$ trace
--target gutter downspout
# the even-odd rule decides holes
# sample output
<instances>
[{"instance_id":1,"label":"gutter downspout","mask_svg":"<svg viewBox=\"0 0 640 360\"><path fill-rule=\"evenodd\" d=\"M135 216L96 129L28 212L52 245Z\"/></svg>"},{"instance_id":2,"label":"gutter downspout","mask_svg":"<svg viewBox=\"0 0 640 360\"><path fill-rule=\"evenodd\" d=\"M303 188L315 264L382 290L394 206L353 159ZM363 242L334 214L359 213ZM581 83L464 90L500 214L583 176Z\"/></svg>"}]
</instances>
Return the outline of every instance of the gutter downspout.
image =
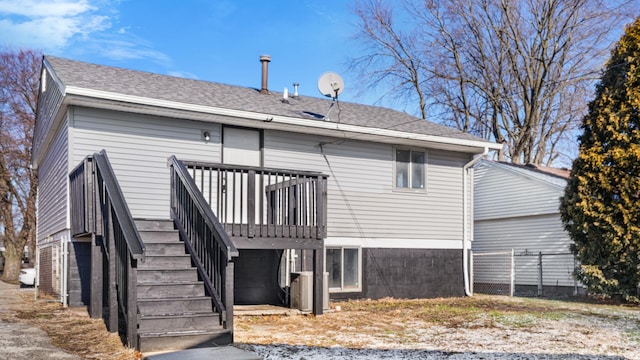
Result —
<instances>
[{"instance_id":1,"label":"gutter downspout","mask_svg":"<svg viewBox=\"0 0 640 360\"><path fill-rule=\"evenodd\" d=\"M479 156L474 158L463 166L463 241L462 247L463 251L463 265L464 291L466 296L473 296L472 292L470 288L470 284L468 250L467 246L469 234L468 207L468 169L484 158L488 154L489 148L485 146L483 153Z\"/></svg>"}]
</instances>

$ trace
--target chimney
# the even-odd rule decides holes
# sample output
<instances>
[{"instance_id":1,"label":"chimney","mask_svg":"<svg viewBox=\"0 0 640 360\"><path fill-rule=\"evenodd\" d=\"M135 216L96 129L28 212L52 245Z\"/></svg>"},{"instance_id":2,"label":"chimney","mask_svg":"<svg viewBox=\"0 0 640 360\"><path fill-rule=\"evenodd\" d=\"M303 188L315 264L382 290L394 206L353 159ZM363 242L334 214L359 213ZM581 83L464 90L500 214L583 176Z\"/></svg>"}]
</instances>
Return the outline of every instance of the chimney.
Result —
<instances>
[{"instance_id":1,"label":"chimney","mask_svg":"<svg viewBox=\"0 0 640 360\"><path fill-rule=\"evenodd\" d=\"M269 93L268 88L268 64L271 60L271 57L268 55L263 55L259 57L262 64L262 83L260 93L264 94L268 94Z\"/></svg>"}]
</instances>

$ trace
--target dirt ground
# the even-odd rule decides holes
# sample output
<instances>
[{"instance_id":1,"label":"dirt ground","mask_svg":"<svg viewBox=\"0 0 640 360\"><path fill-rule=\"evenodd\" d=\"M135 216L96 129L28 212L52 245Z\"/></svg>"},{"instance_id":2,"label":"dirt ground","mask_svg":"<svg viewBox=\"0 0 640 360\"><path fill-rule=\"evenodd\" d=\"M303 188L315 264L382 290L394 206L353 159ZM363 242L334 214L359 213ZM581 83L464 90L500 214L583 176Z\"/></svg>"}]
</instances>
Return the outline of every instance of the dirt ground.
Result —
<instances>
[{"instance_id":1,"label":"dirt ground","mask_svg":"<svg viewBox=\"0 0 640 360\"><path fill-rule=\"evenodd\" d=\"M364 354L362 358L381 358L372 355L372 351L401 351L397 353L387 353L383 358L413 358L417 351L442 354L447 358L453 354L466 354L470 357L452 357L457 359L478 358L556 358L607 359L640 359L640 308L636 306L608 305L561 301L485 296L475 296L471 298L455 298L451 299L355 301L332 303L332 311L322 316L244 316L235 318L235 341L241 347L254 351L268 359L283 358L314 359L313 355L294 356L291 350L325 349L344 352L346 348ZM86 359L128 360L141 358L141 354L123 346L118 336L107 332L102 320L90 319L85 309L63 309L57 302L33 301L33 292L24 292L24 305L12 314L0 314L1 320L25 322L41 328L51 336L53 345ZM314 358L337 357L326 353ZM404 357L400 356L402 351L415 351ZM348 353L344 358L354 358L353 353ZM286 346L287 352L279 351Z\"/></svg>"},{"instance_id":2,"label":"dirt ground","mask_svg":"<svg viewBox=\"0 0 640 360\"><path fill-rule=\"evenodd\" d=\"M414 300L400 300L356 301L331 304L341 309L321 316L246 317L235 319L235 341L246 349L254 351L268 359L273 358L269 354L291 354L290 358L311 359L327 357L342 358L343 351L336 352L332 349L358 349L343 358L449 358L450 354L456 354L456 359L484 358L537 359L543 358L628 359L640 359L640 309L636 306L618 306L573 302L487 296L476 296L469 298ZM289 347L286 351L279 345L274 348L273 344L284 344ZM406 352L389 353L388 350L402 350Z\"/></svg>"},{"instance_id":3,"label":"dirt ground","mask_svg":"<svg viewBox=\"0 0 640 360\"><path fill-rule=\"evenodd\" d=\"M6 322L18 322L33 325L45 331L51 339L51 344L83 359L126 360L132 360L141 359L142 355L138 352L123 346L119 336L108 332L103 321L99 319L90 319L86 309L75 309L63 308L58 301L41 297L39 300L34 300L34 294L32 289L23 289L18 293L22 298L22 302L12 305L12 311L6 312L0 312L0 320Z\"/></svg>"}]
</instances>

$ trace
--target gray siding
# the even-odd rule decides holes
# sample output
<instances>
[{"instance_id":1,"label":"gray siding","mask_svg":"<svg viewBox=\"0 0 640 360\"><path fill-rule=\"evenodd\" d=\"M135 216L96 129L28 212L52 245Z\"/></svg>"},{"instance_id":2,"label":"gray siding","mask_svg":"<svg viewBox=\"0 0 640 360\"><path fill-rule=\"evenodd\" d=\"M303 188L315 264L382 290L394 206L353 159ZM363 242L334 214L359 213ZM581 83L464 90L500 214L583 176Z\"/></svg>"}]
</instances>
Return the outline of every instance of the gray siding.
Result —
<instances>
[{"instance_id":1,"label":"gray siding","mask_svg":"<svg viewBox=\"0 0 640 360\"><path fill-rule=\"evenodd\" d=\"M570 253L569 246L571 242L564 231L558 214L545 215L516 218L475 221L475 240L473 244L473 252L494 252L515 250L516 255L515 259L516 285L537 285L538 273L538 253L549 254L564 254L562 255L543 255L543 284L551 286L573 286L574 282L571 274L574 266L573 257ZM475 274L475 281L487 281L491 278L481 274ZM499 257L489 257L490 261L496 261L501 264L506 263L507 259Z\"/></svg>"},{"instance_id":2,"label":"gray siding","mask_svg":"<svg viewBox=\"0 0 640 360\"><path fill-rule=\"evenodd\" d=\"M433 150L428 150L426 171L427 175L426 192L394 191L393 186L393 145L348 140L323 138L309 135L292 134L286 132L264 131L264 165L268 167L320 171L329 175L328 188L328 237L341 237L460 240L462 236L462 166L469 159L465 155ZM327 143L320 148L319 143Z\"/></svg>"},{"instance_id":3,"label":"gray siding","mask_svg":"<svg viewBox=\"0 0 640 360\"><path fill-rule=\"evenodd\" d=\"M515 251L516 285L536 285L538 280L537 253L565 255L544 255L543 260L543 277L544 285L555 286L573 286L574 282L571 276L574 264L569 248L571 241L563 229L558 208L563 189L559 186L519 173L506 170L491 163L482 162L475 170L474 195L474 239L472 247L475 253L488 252ZM481 260L490 262L484 265L488 268L504 268L508 261L508 257L494 256ZM490 282L492 275L475 272L474 277L477 282Z\"/></svg>"},{"instance_id":4,"label":"gray siding","mask_svg":"<svg viewBox=\"0 0 640 360\"><path fill-rule=\"evenodd\" d=\"M320 171L329 175L328 224L329 236L340 237L458 240L462 238L462 166L468 159L468 155L428 149L426 192L405 192L393 190L393 145L323 138L315 136L264 130L264 166L269 167L301 170ZM167 157L174 154L181 159L214 162L220 162L220 125L102 110L77 108L73 112L73 164L80 162L85 156L102 149L106 149L134 217L153 218L167 218L169 210ZM205 144L201 137L202 130L210 131L211 141ZM335 142L323 146L324 157L318 144L322 142Z\"/></svg>"},{"instance_id":5,"label":"gray siding","mask_svg":"<svg viewBox=\"0 0 640 360\"><path fill-rule=\"evenodd\" d=\"M570 241L563 228L558 214L543 215L524 217L487 220L480 221L476 220L475 225L475 238L473 244L474 251L491 252L509 250L513 247L517 251L541 252L548 253L569 252Z\"/></svg>"},{"instance_id":6,"label":"gray siding","mask_svg":"<svg viewBox=\"0 0 640 360\"><path fill-rule=\"evenodd\" d=\"M480 163L475 169L475 190L474 197L475 207L474 216L476 220L548 214L558 214L559 198L562 194L562 188L543 182L532 177L529 177L484 163Z\"/></svg>"},{"instance_id":7,"label":"gray siding","mask_svg":"<svg viewBox=\"0 0 640 360\"><path fill-rule=\"evenodd\" d=\"M106 150L133 216L137 218L169 218L169 173L167 165L168 156L175 155L180 159L214 162L220 161L220 125L208 124L191 121L102 110L75 108L73 112L73 146L72 163L77 164L86 156L103 149ZM203 130L210 132L211 140L206 144L202 139Z\"/></svg>"},{"instance_id":8,"label":"gray siding","mask_svg":"<svg viewBox=\"0 0 640 360\"><path fill-rule=\"evenodd\" d=\"M39 242L43 241L46 237L51 236L67 227L67 191L68 163L67 159L68 151L68 129L64 120L63 123L57 132L38 170L38 199L37 238Z\"/></svg>"},{"instance_id":9,"label":"gray siding","mask_svg":"<svg viewBox=\"0 0 640 360\"><path fill-rule=\"evenodd\" d=\"M45 147L45 140L50 133L55 130L53 127L56 115L62 103L62 90L59 83L52 77L51 72L47 70L41 85L41 92L38 99L37 110L37 117L34 131L33 146L32 152L34 157L40 157L42 152L47 151ZM42 92L43 88L42 85L46 85L46 91Z\"/></svg>"}]
</instances>

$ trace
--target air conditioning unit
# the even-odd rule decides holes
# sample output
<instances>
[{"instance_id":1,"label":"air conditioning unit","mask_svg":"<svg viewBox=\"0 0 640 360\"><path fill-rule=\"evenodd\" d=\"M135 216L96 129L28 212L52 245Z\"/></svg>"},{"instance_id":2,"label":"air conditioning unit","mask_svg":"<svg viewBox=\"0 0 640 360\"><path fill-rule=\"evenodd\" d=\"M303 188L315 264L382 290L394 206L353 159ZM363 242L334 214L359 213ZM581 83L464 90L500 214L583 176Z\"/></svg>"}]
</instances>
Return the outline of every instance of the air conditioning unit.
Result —
<instances>
[{"instance_id":1,"label":"air conditioning unit","mask_svg":"<svg viewBox=\"0 0 640 360\"><path fill-rule=\"evenodd\" d=\"M291 308L297 309L304 312L311 312L313 309L313 272L309 271L303 271L299 272L295 272L291 273L291 294L290 292L291 299L290 304Z\"/></svg>"}]
</instances>

